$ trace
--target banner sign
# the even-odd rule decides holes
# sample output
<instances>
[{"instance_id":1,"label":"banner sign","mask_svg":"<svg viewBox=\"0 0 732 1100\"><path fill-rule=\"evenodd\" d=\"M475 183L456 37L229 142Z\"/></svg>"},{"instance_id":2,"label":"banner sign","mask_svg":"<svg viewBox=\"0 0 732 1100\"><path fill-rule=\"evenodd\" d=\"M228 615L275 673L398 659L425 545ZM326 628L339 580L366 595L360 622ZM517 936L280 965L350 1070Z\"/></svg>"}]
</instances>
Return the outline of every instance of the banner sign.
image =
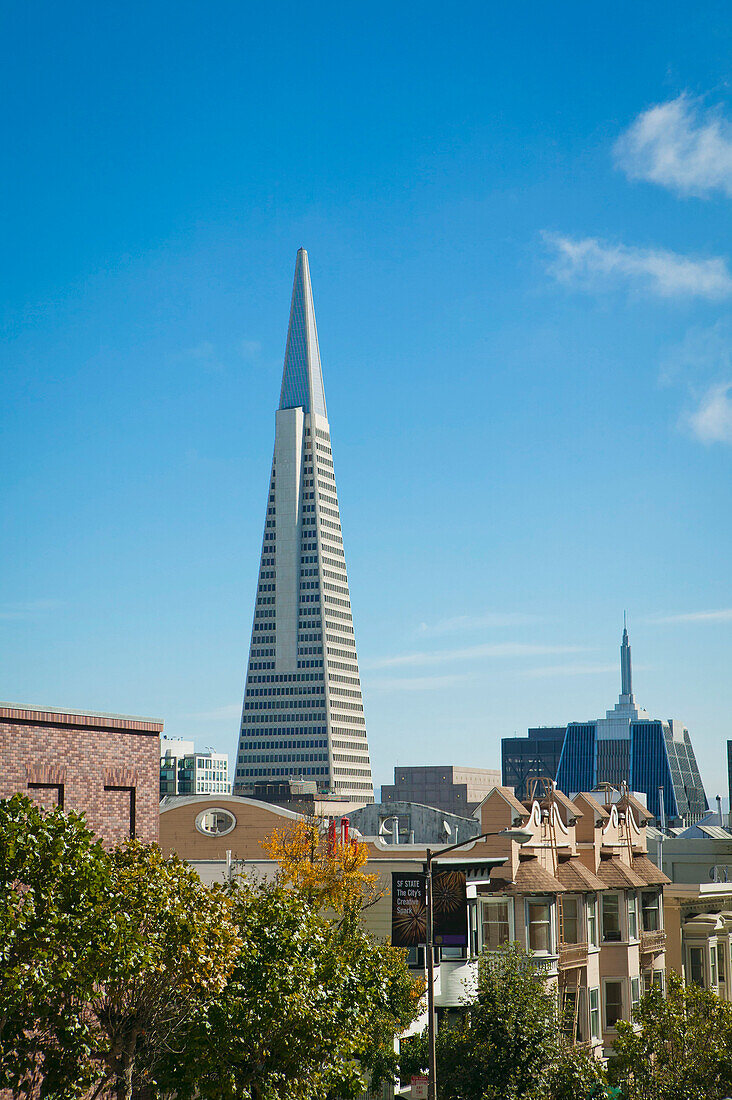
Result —
<instances>
[{"instance_id":1,"label":"banner sign","mask_svg":"<svg viewBox=\"0 0 732 1100\"><path fill-rule=\"evenodd\" d=\"M401 947L412 947L426 942L426 882L424 873L392 872L392 944Z\"/></svg>"},{"instance_id":2,"label":"banner sign","mask_svg":"<svg viewBox=\"0 0 732 1100\"><path fill-rule=\"evenodd\" d=\"M433 941L435 945L445 946L468 947L468 926L466 884L466 876L464 871L433 871Z\"/></svg>"}]
</instances>

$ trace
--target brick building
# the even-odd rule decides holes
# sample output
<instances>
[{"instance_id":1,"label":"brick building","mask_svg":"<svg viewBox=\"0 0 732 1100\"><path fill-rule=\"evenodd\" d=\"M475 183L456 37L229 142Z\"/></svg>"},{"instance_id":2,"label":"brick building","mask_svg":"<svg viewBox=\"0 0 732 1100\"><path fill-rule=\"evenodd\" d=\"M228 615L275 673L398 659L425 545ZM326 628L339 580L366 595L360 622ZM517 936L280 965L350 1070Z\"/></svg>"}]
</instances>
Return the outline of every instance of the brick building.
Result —
<instances>
[{"instance_id":1,"label":"brick building","mask_svg":"<svg viewBox=\"0 0 732 1100\"><path fill-rule=\"evenodd\" d=\"M44 806L58 806L84 813L89 827L107 843L115 844L133 836L145 842L157 841L159 829L159 744L163 722L146 718L0 704L0 798L6 798L17 792L25 793Z\"/></svg>"}]
</instances>

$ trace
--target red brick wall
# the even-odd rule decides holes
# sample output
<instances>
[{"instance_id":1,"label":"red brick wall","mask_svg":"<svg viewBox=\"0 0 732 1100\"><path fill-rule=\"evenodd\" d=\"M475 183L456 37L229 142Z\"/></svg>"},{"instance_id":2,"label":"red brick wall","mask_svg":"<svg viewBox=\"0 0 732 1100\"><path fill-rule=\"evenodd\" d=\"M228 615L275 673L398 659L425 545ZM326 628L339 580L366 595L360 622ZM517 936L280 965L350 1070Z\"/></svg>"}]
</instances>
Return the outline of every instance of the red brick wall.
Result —
<instances>
[{"instance_id":1,"label":"red brick wall","mask_svg":"<svg viewBox=\"0 0 732 1100\"><path fill-rule=\"evenodd\" d=\"M64 809L84 812L88 824L106 843L115 844L130 836L130 792L126 790L104 790L108 787L134 788L136 837L145 842L157 841L159 833L159 776L161 723L127 718L20 710L16 708L0 707L0 799L23 791L46 807L57 804L58 794L53 786L63 786ZM34 789L28 787L35 782L50 786Z\"/></svg>"}]
</instances>

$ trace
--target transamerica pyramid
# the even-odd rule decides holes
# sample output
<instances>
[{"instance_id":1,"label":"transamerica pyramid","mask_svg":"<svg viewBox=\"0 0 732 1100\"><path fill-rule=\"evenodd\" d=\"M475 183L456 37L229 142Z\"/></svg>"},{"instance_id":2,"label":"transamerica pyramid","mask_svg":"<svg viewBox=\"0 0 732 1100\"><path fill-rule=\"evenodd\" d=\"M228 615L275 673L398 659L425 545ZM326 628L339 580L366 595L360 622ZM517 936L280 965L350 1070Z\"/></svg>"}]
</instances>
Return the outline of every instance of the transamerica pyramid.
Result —
<instances>
[{"instance_id":1,"label":"transamerica pyramid","mask_svg":"<svg viewBox=\"0 0 732 1100\"><path fill-rule=\"evenodd\" d=\"M307 253L301 248L297 255L279 407L276 413L275 440L234 783L234 794L250 793L255 782L295 779L315 780L319 791L365 802L373 801L373 788L337 493Z\"/></svg>"}]
</instances>

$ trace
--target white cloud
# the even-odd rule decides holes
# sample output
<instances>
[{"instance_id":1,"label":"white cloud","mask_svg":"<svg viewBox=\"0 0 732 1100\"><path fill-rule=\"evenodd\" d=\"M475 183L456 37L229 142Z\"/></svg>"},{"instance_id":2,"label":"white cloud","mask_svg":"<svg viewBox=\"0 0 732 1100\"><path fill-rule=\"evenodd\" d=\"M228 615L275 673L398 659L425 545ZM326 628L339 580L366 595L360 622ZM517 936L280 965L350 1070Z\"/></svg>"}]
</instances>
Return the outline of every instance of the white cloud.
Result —
<instances>
[{"instance_id":1,"label":"white cloud","mask_svg":"<svg viewBox=\"0 0 732 1100\"><path fill-rule=\"evenodd\" d=\"M544 240L555 253L555 258L550 267L551 273L561 282L584 289L601 289L623 284L663 298L688 298L699 297L714 300L724 299L732 295L732 278L725 259L721 257L691 258L664 249L645 249L607 243L594 238L577 239L557 234L543 233Z\"/></svg>"},{"instance_id":2,"label":"white cloud","mask_svg":"<svg viewBox=\"0 0 732 1100\"><path fill-rule=\"evenodd\" d=\"M374 659L362 662L364 667L372 669L434 665L461 660L489 659L575 653L582 652L582 647L516 643L495 643L455 649L430 652L419 652Z\"/></svg>"},{"instance_id":3,"label":"white cloud","mask_svg":"<svg viewBox=\"0 0 732 1100\"><path fill-rule=\"evenodd\" d=\"M656 617L649 621L658 624L691 623L707 623L728 622L732 621L732 608L725 608L712 610L691 612Z\"/></svg>"},{"instance_id":4,"label":"white cloud","mask_svg":"<svg viewBox=\"0 0 732 1100\"><path fill-rule=\"evenodd\" d=\"M31 601L5 604L0 606L0 621L15 621L35 619L47 613L59 610L64 606L62 601L54 599L41 599Z\"/></svg>"},{"instance_id":5,"label":"white cloud","mask_svg":"<svg viewBox=\"0 0 732 1100\"><path fill-rule=\"evenodd\" d=\"M438 636L443 634L489 628L498 628L530 624L537 622L537 616L516 612L489 612L478 615L459 615L432 623L424 622L420 623L417 631L420 636L427 637Z\"/></svg>"},{"instance_id":6,"label":"white cloud","mask_svg":"<svg viewBox=\"0 0 732 1100\"><path fill-rule=\"evenodd\" d=\"M718 442L732 444L732 401L730 397L732 383L723 382L711 386L702 396L696 409L687 415L686 420L691 433L703 443L710 444Z\"/></svg>"},{"instance_id":7,"label":"white cloud","mask_svg":"<svg viewBox=\"0 0 732 1100\"><path fill-rule=\"evenodd\" d=\"M687 403L679 418L680 427L694 438L707 445L717 443L732 444L732 325L729 318L722 318L710 327L695 327L689 330L681 343L670 351L662 365L660 376L661 384L681 386L687 392Z\"/></svg>"},{"instance_id":8,"label":"white cloud","mask_svg":"<svg viewBox=\"0 0 732 1100\"><path fill-rule=\"evenodd\" d=\"M705 107L700 99L683 92L675 99L652 107L641 113L614 145L615 162L630 178L650 181L684 195L705 195L718 190L732 197L732 124L724 118L719 108Z\"/></svg>"}]
</instances>

